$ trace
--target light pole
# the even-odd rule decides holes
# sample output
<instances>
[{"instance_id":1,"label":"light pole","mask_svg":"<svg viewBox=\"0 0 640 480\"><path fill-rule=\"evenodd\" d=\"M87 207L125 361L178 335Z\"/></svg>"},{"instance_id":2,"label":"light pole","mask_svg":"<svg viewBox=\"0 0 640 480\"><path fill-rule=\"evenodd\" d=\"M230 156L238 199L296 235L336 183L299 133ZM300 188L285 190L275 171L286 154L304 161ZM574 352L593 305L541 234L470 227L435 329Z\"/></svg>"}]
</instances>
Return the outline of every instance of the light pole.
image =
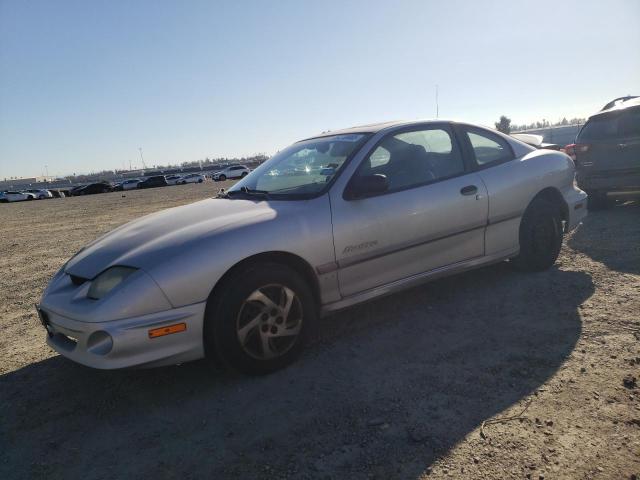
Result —
<instances>
[{"instance_id":1,"label":"light pole","mask_svg":"<svg viewBox=\"0 0 640 480\"><path fill-rule=\"evenodd\" d=\"M143 156L142 149L143 148L139 147L139 151L142 163L142 167L146 170L147 167L146 167Z\"/></svg>"}]
</instances>

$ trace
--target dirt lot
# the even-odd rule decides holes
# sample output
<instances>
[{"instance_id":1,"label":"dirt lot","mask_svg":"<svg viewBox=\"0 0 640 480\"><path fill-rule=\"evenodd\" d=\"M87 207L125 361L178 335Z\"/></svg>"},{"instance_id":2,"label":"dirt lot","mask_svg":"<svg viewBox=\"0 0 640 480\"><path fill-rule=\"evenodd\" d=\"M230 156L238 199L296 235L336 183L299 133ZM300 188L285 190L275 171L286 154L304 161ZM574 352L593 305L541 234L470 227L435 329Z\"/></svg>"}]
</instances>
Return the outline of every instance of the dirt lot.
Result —
<instances>
[{"instance_id":1,"label":"dirt lot","mask_svg":"<svg viewBox=\"0 0 640 480\"><path fill-rule=\"evenodd\" d=\"M265 378L249 378L211 369L201 362L154 370L105 372L88 369L61 358L47 347L33 307L50 277L70 255L98 235L140 215L212 195L220 184L194 185L0 206L0 478L360 478L561 478L628 479L640 474L640 389L634 382L640 382L640 204L630 203L590 215L580 230L566 240L557 268L538 274L515 273L506 263L439 281L344 311L322 321L316 341L294 366Z\"/></svg>"}]
</instances>

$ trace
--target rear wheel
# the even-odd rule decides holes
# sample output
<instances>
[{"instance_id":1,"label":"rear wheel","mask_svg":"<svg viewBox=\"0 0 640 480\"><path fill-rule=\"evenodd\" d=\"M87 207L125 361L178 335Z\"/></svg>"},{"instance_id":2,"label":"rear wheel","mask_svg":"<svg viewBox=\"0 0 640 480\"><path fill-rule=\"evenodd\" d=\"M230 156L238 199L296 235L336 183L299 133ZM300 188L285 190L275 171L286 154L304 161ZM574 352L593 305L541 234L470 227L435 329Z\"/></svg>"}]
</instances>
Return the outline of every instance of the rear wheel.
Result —
<instances>
[{"instance_id":1,"label":"rear wheel","mask_svg":"<svg viewBox=\"0 0 640 480\"><path fill-rule=\"evenodd\" d=\"M247 172L242 172L241 177L244 178L247 174Z\"/></svg>"},{"instance_id":2,"label":"rear wheel","mask_svg":"<svg viewBox=\"0 0 640 480\"><path fill-rule=\"evenodd\" d=\"M516 268L525 271L542 271L551 267L555 262L559 254L562 243L562 223L559 209L549 201L539 198L533 200L523 215L519 233L520 253L513 261Z\"/></svg>"},{"instance_id":3,"label":"rear wheel","mask_svg":"<svg viewBox=\"0 0 640 480\"><path fill-rule=\"evenodd\" d=\"M299 273L283 265L272 263L261 263L245 267L235 272L220 287L209 301L205 317L204 337L205 349L208 357L215 355L230 367L247 374L257 375L270 373L291 364L301 351L307 338L310 327L315 321L316 315L315 303L309 285Z\"/></svg>"},{"instance_id":4,"label":"rear wheel","mask_svg":"<svg viewBox=\"0 0 640 480\"><path fill-rule=\"evenodd\" d=\"M226 175L223 174L218 177L220 181L225 181L227 179Z\"/></svg>"}]
</instances>

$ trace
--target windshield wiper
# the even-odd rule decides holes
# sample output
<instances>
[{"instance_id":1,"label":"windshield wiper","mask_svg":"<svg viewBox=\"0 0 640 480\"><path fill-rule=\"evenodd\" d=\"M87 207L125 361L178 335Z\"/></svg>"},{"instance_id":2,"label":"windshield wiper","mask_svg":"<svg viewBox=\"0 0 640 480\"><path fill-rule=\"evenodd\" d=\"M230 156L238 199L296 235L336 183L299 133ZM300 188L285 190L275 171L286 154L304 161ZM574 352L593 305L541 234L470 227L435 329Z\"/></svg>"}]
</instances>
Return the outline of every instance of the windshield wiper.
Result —
<instances>
[{"instance_id":1,"label":"windshield wiper","mask_svg":"<svg viewBox=\"0 0 640 480\"><path fill-rule=\"evenodd\" d=\"M222 194L219 194L219 196L223 196L225 198L229 198L236 194L244 194L250 196L257 196L269 199L269 192L265 190L259 190L251 189L245 186L244 186L237 190L226 191Z\"/></svg>"}]
</instances>

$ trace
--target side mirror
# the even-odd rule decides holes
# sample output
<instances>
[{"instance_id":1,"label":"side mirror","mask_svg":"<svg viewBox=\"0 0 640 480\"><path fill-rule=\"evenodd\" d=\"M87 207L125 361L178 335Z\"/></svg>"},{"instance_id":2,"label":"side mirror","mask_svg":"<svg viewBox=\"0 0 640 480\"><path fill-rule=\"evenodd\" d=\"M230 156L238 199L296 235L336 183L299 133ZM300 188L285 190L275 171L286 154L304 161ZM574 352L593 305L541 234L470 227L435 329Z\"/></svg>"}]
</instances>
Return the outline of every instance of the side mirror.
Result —
<instances>
[{"instance_id":1,"label":"side mirror","mask_svg":"<svg viewBox=\"0 0 640 480\"><path fill-rule=\"evenodd\" d=\"M351 200L367 197L382 193L388 190L389 184L386 176L381 174L376 174L374 175L367 175L355 177L350 183L346 192L346 199Z\"/></svg>"}]
</instances>

